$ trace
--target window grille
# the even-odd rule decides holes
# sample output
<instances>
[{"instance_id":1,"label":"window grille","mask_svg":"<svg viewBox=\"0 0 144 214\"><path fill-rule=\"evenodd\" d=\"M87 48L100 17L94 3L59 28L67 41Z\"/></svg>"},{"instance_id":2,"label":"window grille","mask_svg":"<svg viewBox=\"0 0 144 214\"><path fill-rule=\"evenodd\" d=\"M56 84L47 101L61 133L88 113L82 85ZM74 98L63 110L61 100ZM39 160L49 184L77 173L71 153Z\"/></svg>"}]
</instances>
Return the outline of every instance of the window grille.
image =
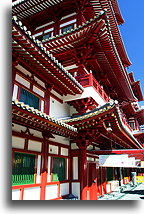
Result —
<instances>
[{"instance_id":1,"label":"window grille","mask_svg":"<svg viewBox=\"0 0 144 214\"><path fill-rule=\"evenodd\" d=\"M12 172L12 185L19 185L28 184L32 184L34 183L35 167L36 156L31 154L17 153L16 151L14 154L14 160Z\"/></svg>"}]
</instances>

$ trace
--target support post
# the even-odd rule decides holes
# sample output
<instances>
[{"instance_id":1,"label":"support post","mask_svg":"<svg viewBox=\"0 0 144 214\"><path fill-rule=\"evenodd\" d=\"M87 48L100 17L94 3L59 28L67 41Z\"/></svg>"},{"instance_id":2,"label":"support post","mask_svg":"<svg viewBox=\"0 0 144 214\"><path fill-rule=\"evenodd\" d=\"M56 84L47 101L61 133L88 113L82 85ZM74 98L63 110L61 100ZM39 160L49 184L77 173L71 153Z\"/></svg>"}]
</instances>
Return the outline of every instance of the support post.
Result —
<instances>
[{"instance_id":1,"label":"support post","mask_svg":"<svg viewBox=\"0 0 144 214\"><path fill-rule=\"evenodd\" d=\"M52 90L53 86L47 85L46 86L45 99L45 105L44 112L49 115L50 111L50 91Z\"/></svg>"},{"instance_id":2,"label":"support post","mask_svg":"<svg viewBox=\"0 0 144 214\"><path fill-rule=\"evenodd\" d=\"M86 148L84 147L85 148L81 148L80 153L79 161L80 167L79 171L80 183L80 199L83 200L87 200L87 165L86 152Z\"/></svg>"},{"instance_id":3,"label":"support post","mask_svg":"<svg viewBox=\"0 0 144 214\"><path fill-rule=\"evenodd\" d=\"M46 134L43 134L44 140L43 144L42 145L42 165L41 180L41 189L40 200L45 200L46 190L47 176L47 172L48 156L48 144L46 136Z\"/></svg>"}]
</instances>

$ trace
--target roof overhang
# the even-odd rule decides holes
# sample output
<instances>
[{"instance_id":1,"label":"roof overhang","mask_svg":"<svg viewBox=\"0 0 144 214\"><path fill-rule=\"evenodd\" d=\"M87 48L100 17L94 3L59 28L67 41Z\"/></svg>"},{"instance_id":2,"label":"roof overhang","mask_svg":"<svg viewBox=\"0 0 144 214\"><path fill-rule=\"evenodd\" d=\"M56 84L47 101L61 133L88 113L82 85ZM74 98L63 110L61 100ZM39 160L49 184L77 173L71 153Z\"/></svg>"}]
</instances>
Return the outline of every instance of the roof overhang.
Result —
<instances>
[{"instance_id":1,"label":"roof overhang","mask_svg":"<svg viewBox=\"0 0 144 214\"><path fill-rule=\"evenodd\" d=\"M33 68L36 72L44 78L45 75L45 78L49 83L53 85L58 87L61 92L62 93L66 95L67 94L73 94L73 95L77 94L82 93L83 89L83 88L73 76L57 61L54 56L48 52L38 40L35 40L35 39L27 29L24 25L23 27L21 22L19 22L16 18L14 19L13 20L13 28L12 26L13 34L13 43L12 48L13 46L13 51L17 56L17 57L21 59Z\"/></svg>"},{"instance_id":2,"label":"roof overhang","mask_svg":"<svg viewBox=\"0 0 144 214\"><path fill-rule=\"evenodd\" d=\"M95 129L99 128L103 135L107 136L112 139L116 141L116 140L126 148L143 148L142 146L133 135L131 130L129 126L125 122L120 114L119 108L118 107L116 103L112 101L110 101L110 102L101 107L94 110L81 116L78 116L74 118L68 119L63 121L78 128L79 131L84 130L91 129ZM110 129L108 128L108 124L110 124Z\"/></svg>"},{"instance_id":3,"label":"roof overhang","mask_svg":"<svg viewBox=\"0 0 144 214\"><path fill-rule=\"evenodd\" d=\"M69 55L71 50L72 51L81 45L85 42L88 41L89 44L92 44L92 46L95 51L95 56L102 68L107 71L107 75L109 80L114 87L117 92L118 96L121 100L125 100L138 101L134 94L131 85L126 71L123 65L116 48L111 34L110 26L108 20L107 15L105 11L101 11L101 13L93 19L86 23L64 34L58 35L43 41L44 44L47 50L52 52L55 56L61 59L65 57L66 54ZM76 63L72 57L70 62ZM69 56L68 59L69 61Z\"/></svg>"},{"instance_id":4,"label":"roof overhang","mask_svg":"<svg viewBox=\"0 0 144 214\"><path fill-rule=\"evenodd\" d=\"M50 132L50 133L68 137L73 137L77 136L77 129L65 123L61 120L53 118L48 115L37 110L16 100L14 101L12 101L12 121L18 124L24 125L31 128L35 128L37 130L46 132Z\"/></svg>"},{"instance_id":5,"label":"roof overhang","mask_svg":"<svg viewBox=\"0 0 144 214\"><path fill-rule=\"evenodd\" d=\"M123 24L121 23L117 23L121 20L123 23L123 19L120 13L120 11L116 0L108 1L110 0L101 1L103 0L90 0L90 3L93 7L93 9L96 15L102 10L106 9L109 18L109 22L113 38L119 54L124 66L126 66L126 67L131 65L131 63L128 57L122 40L120 32L118 26L118 24ZM118 17L120 18L118 22Z\"/></svg>"}]
</instances>

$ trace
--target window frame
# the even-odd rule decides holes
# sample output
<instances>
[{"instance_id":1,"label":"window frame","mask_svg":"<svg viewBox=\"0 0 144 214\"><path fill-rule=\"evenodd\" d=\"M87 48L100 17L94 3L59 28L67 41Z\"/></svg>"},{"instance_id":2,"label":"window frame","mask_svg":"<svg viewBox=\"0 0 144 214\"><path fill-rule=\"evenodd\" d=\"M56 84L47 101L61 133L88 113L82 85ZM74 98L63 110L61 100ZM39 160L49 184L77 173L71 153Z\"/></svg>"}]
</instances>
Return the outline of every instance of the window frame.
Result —
<instances>
[{"instance_id":1,"label":"window frame","mask_svg":"<svg viewBox=\"0 0 144 214\"><path fill-rule=\"evenodd\" d=\"M66 26L60 28L62 34L67 33L68 31L72 31L70 30L75 28L74 27L74 24L70 24ZM64 33L63 30L69 27L71 26L71 29L66 31Z\"/></svg>"},{"instance_id":2,"label":"window frame","mask_svg":"<svg viewBox=\"0 0 144 214\"><path fill-rule=\"evenodd\" d=\"M12 167L12 186L23 185L36 184L37 167L37 155L35 154L27 153L16 151L13 152ZM14 175L13 173L15 161L15 154L18 154L24 157L26 156L29 157L27 156L31 157L30 156L32 157L32 155L34 159L33 170L33 174L30 174L31 176L29 180L24 179L29 177L29 176L22 173L23 174ZM17 180L20 178L25 178L23 179ZM15 182L13 182L13 179L17 181ZM15 176L15 178L13 177Z\"/></svg>"},{"instance_id":3,"label":"window frame","mask_svg":"<svg viewBox=\"0 0 144 214\"><path fill-rule=\"evenodd\" d=\"M57 156L51 156L51 164L50 168L51 180L53 182L61 182L68 181L67 174L68 169L67 160L68 158ZM54 159L64 159L65 160L65 164L64 175L62 176L66 177L62 180L57 179L53 179L53 175L57 173L53 173L54 161Z\"/></svg>"},{"instance_id":4,"label":"window frame","mask_svg":"<svg viewBox=\"0 0 144 214\"><path fill-rule=\"evenodd\" d=\"M52 36L52 32L46 32L48 33L43 33L43 34L37 37L38 40L42 42L42 40L43 40L46 40L43 38L41 38L43 39L41 40L38 38L43 37L47 35L49 34L50 36L47 38L46 39L48 39Z\"/></svg>"},{"instance_id":5,"label":"window frame","mask_svg":"<svg viewBox=\"0 0 144 214\"><path fill-rule=\"evenodd\" d=\"M32 91L27 89L28 88L23 87L19 87L18 98L19 101L22 102L24 101L20 101L21 93L22 89L23 89L33 95L37 97L38 97L39 101L39 106L38 110L42 109L41 108L41 100L42 100L44 99L40 99L42 98L36 94L36 93ZM24 103L27 105L30 105L28 104ZM34 106L29 106L32 107Z\"/></svg>"}]
</instances>

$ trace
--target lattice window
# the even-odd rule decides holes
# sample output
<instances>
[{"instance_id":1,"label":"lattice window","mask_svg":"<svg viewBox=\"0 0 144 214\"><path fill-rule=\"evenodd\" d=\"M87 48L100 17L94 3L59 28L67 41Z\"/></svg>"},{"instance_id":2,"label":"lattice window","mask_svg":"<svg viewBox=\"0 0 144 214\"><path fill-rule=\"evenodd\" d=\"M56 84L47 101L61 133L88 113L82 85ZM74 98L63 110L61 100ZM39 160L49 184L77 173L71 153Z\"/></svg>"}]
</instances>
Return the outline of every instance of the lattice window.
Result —
<instances>
[{"instance_id":1,"label":"lattice window","mask_svg":"<svg viewBox=\"0 0 144 214\"><path fill-rule=\"evenodd\" d=\"M28 184L32 184L34 183L35 175L35 168L36 156L31 154L17 153L16 151L14 154L14 159L12 173L12 185L19 185Z\"/></svg>"}]
</instances>

